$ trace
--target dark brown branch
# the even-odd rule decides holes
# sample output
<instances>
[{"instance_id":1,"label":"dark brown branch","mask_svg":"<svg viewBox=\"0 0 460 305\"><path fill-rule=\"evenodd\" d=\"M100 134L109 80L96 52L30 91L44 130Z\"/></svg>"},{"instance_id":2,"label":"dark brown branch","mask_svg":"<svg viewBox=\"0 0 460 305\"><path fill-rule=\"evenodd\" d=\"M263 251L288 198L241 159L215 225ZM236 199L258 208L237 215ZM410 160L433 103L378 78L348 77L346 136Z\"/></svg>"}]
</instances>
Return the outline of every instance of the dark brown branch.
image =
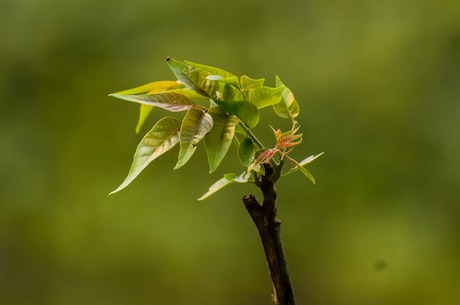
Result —
<instances>
[{"instance_id":1,"label":"dark brown branch","mask_svg":"<svg viewBox=\"0 0 460 305\"><path fill-rule=\"evenodd\" d=\"M257 185L261 188L264 198L261 206L253 195L247 195L243 197L243 201L259 232L262 242L270 272L271 277L274 288L273 302L277 305L295 305L295 300L285 255L280 236L280 226L281 222L276 216L276 192L274 186L273 168L269 164L265 164L265 174Z\"/></svg>"}]
</instances>

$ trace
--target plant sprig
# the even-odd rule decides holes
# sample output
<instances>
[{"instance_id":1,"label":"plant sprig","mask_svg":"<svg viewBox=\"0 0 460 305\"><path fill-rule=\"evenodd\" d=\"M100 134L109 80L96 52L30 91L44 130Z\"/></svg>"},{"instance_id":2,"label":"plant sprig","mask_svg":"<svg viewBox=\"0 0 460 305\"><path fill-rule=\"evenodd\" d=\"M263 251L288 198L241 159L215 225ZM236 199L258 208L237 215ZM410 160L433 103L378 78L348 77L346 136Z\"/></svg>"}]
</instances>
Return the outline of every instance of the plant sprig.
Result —
<instances>
[{"instance_id":1,"label":"plant sprig","mask_svg":"<svg viewBox=\"0 0 460 305\"><path fill-rule=\"evenodd\" d=\"M289 155L296 146L302 142L302 134L297 133L301 127L296 120L300 112L300 107L292 92L277 75L275 87L265 86L265 78L255 79L245 75L239 77L223 69L186 61L180 61L167 57L167 63L178 80L159 81L111 94L113 97L140 104L140 113L135 132L139 131L154 108L160 108L172 112L186 112L181 119L164 116L149 130L138 145L128 175L119 187L109 194L115 193L125 188L153 161L174 147L179 146L178 160L174 169L184 166L192 157L200 141L205 143L210 173L215 171L226 156L232 142L237 145L238 156L245 169L241 175L229 173L212 185L209 189L199 200L204 200L227 185L234 183L255 183L264 173L264 163L270 163L280 178L299 170L314 184L315 179L305 166L321 155L311 156L299 162ZM269 149L258 139L253 130L260 122L260 109L271 107L277 116L291 121L291 129L285 132L272 128L277 144ZM282 174L285 159L295 166ZM203 106L203 100L208 102Z\"/></svg>"}]
</instances>

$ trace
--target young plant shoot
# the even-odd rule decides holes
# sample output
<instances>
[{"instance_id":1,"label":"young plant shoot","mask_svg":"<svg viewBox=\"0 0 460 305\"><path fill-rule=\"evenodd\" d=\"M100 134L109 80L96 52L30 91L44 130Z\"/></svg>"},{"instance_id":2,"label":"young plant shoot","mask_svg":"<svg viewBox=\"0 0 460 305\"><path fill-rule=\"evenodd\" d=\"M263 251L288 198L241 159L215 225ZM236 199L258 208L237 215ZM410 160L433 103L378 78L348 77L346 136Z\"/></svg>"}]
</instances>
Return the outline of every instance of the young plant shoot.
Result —
<instances>
[{"instance_id":1,"label":"young plant shoot","mask_svg":"<svg viewBox=\"0 0 460 305\"><path fill-rule=\"evenodd\" d=\"M300 112L300 107L292 92L277 75L275 87L265 86L265 78L255 79L245 75L238 76L219 68L186 61L180 61L167 57L167 63L177 80L158 81L109 95L113 97L140 104L140 113L135 132L139 132L149 115L156 107L171 112L183 112L182 120L171 116L163 117L148 131L138 145L127 177L111 194L118 192L125 188L153 161L176 146L179 147L178 159L174 169L178 169L185 165L194 154L200 142L204 142L210 173L215 171L226 156L232 144L236 145L238 157L242 165L240 172L226 174L211 186L198 200L204 200L223 188L233 183L253 183L262 190L263 200L261 204L251 195L244 196L243 201L258 229L262 240L274 287L273 302L278 305L294 305L295 301L279 233L280 221L276 216L276 193L274 185L278 179L298 171L315 184L315 179L305 166L312 162L322 154L313 155L299 161L292 157L291 153L302 140L299 124L296 119ZM268 147L261 142L253 130L260 122L260 109L270 107L278 117L290 121L290 129L282 130L270 126L275 142L274 147ZM285 165L290 165L286 170Z\"/></svg>"}]
</instances>

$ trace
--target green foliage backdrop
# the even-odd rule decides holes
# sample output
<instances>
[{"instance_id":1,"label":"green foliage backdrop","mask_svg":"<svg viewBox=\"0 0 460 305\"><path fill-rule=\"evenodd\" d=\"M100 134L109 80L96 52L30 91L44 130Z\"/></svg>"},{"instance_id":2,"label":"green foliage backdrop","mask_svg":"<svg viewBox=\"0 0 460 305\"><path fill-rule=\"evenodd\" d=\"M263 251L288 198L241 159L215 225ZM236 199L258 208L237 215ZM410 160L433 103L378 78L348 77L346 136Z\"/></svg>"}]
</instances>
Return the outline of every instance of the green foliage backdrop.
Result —
<instances>
[{"instance_id":1,"label":"green foliage backdrop","mask_svg":"<svg viewBox=\"0 0 460 305\"><path fill-rule=\"evenodd\" d=\"M100 304L210 304L267 304L270 284L256 230L243 207L240 196L257 189L237 184L200 203L195 200L217 179L236 165L226 160L213 175L208 175L206 155L198 150L195 157L179 171L173 171L176 154L164 155L126 190L108 198L107 194L123 179L136 146L146 129L136 136L137 107L110 98L106 94L154 80L169 79L171 75L164 61L167 55L216 66L241 74L273 79L277 73L295 94L303 109L299 117L305 141L297 148L298 158L325 150L326 154L310 166L318 182L315 187L302 178L290 178L279 182L279 215L283 220L283 237L299 304L404 304L439 305L459 303L460 245L460 161L460 5L458 1L262 1L100 1L2 0L0 6L0 304ZM165 113L149 118L150 125ZM273 135L267 132L265 141L269 142ZM260 121L266 131L268 122Z\"/></svg>"}]
</instances>

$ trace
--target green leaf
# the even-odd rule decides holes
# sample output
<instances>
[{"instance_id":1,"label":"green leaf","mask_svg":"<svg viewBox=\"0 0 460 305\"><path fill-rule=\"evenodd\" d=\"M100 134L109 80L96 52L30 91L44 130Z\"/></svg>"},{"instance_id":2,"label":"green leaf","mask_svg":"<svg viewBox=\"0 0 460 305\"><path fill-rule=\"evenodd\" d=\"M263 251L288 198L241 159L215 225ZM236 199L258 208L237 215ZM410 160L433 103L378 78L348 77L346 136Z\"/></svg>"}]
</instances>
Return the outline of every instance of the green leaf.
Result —
<instances>
[{"instance_id":1,"label":"green leaf","mask_svg":"<svg viewBox=\"0 0 460 305\"><path fill-rule=\"evenodd\" d=\"M203 195L197 200L201 201L206 199L218 191L222 189L228 185L236 182L239 183L245 183L250 182L251 176L252 175L245 172L238 176L232 173L226 174L225 173L224 177L215 182L204 195Z\"/></svg>"},{"instance_id":2,"label":"green leaf","mask_svg":"<svg viewBox=\"0 0 460 305\"><path fill-rule=\"evenodd\" d=\"M220 75L208 75L205 79L217 81L224 84L228 84L233 86L238 87L239 85L238 77L234 76L226 77L224 77Z\"/></svg>"},{"instance_id":3,"label":"green leaf","mask_svg":"<svg viewBox=\"0 0 460 305\"><path fill-rule=\"evenodd\" d=\"M227 113L222 110L221 107L211 107L208 113L212 116L214 124L210 132L206 135L204 140L205 142L210 172L211 173L215 171L222 161L227 153L235 133L235 126L240 122L236 116Z\"/></svg>"},{"instance_id":4,"label":"green leaf","mask_svg":"<svg viewBox=\"0 0 460 305\"><path fill-rule=\"evenodd\" d=\"M136 95L149 94L147 95L163 92L169 91L177 89L182 89L186 87L177 81L156 81L140 86L115 93L110 95L115 97L119 97L119 95ZM141 104L140 109L138 122L136 126L136 133L139 133L142 126L154 107L150 105Z\"/></svg>"},{"instance_id":5,"label":"green leaf","mask_svg":"<svg viewBox=\"0 0 460 305\"><path fill-rule=\"evenodd\" d=\"M225 77L223 78L228 78L235 77L235 75L223 69L217 67L206 65L201 64L186 60L184 60L185 63L191 66L196 70L200 70L207 73L207 75L217 75Z\"/></svg>"},{"instance_id":6,"label":"green leaf","mask_svg":"<svg viewBox=\"0 0 460 305\"><path fill-rule=\"evenodd\" d=\"M238 101L247 100L247 98L243 92L241 92L239 88L235 86L227 84L228 83L222 83L220 87L220 96L218 96L218 100L229 101Z\"/></svg>"},{"instance_id":7,"label":"green leaf","mask_svg":"<svg viewBox=\"0 0 460 305\"><path fill-rule=\"evenodd\" d=\"M201 94L189 88L178 88L180 89L175 89L167 92L182 94L189 98L193 99L194 100L206 100L210 99L206 96Z\"/></svg>"},{"instance_id":8,"label":"green leaf","mask_svg":"<svg viewBox=\"0 0 460 305\"><path fill-rule=\"evenodd\" d=\"M297 163L301 165L302 166L304 166L312 162L325 153L323 152L320 153L316 155L312 155L306 158L300 162ZM284 177L295 172L299 170L300 169L296 166L297 167L292 168L288 171L282 174L281 176Z\"/></svg>"},{"instance_id":9,"label":"green leaf","mask_svg":"<svg viewBox=\"0 0 460 305\"><path fill-rule=\"evenodd\" d=\"M174 89L184 88L184 85L176 81L155 81L157 82L152 82L147 84L130 89L125 90L118 92L114 94L125 95L149 94L150 94L168 91Z\"/></svg>"},{"instance_id":10,"label":"green leaf","mask_svg":"<svg viewBox=\"0 0 460 305\"><path fill-rule=\"evenodd\" d=\"M260 109L269 106L278 104L280 102L284 88L282 87L273 88L271 87L264 86L259 89L253 89L249 90L249 100L256 105L258 109Z\"/></svg>"},{"instance_id":11,"label":"green leaf","mask_svg":"<svg viewBox=\"0 0 460 305\"><path fill-rule=\"evenodd\" d=\"M196 146L203 138L213 127L213 118L203 109L198 107L194 107L189 109L182 121L180 133L180 149L179 154L178 161L174 169L178 169L187 163L193 155L196 149Z\"/></svg>"},{"instance_id":12,"label":"green leaf","mask_svg":"<svg viewBox=\"0 0 460 305\"><path fill-rule=\"evenodd\" d=\"M256 147L253 142L250 138L245 138L240 144L238 152L238 155L241 162L244 166L248 167L251 163L254 157L256 151Z\"/></svg>"},{"instance_id":13,"label":"green leaf","mask_svg":"<svg viewBox=\"0 0 460 305\"><path fill-rule=\"evenodd\" d=\"M134 155L133 162L127 176L121 185L116 189L109 194L112 194L118 192L128 186L146 167L151 162L175 146L179 141L179 133L181 125L181 121L175 118L165 117L158 121L144 137L139 144Z\"/></svg>"},{"instance_id":14,"label":"green leaf","mask_svg":"<svg viewBox=\"0 0 460 305\"><path fill-rule=\"evenodd\" d=\"M235 132L238 134L245 136L247 136L247 132L246 131L242 126L241 124L238 124L235 129Z\"/></svg>"},{"instance_id":15,"label":"green leaf","mask_svg":"<svg viewBox=\"0 0 460 305\"><path fill-rule=\"evenodd\" d=\"M213 101L220 106L225 111L235 115L245 124L250 128L255 127L259 123L260 117L259 111L255 105L247 101L217 101Z\"/></svg>"},{"instance_id":16,"label":"green leaf","mask_svg":"<svg viewBox=\"0 0 460 305\"><path fill-rule=\"evenodd\" d=\"M304 166L312 162L324 154L324 152L322 152L316 155L312 155L304 159L300 162L298 163L302 166Z\"/></svg>"},{"instance_id":17,"label":"green leaf","mask_svg":"<svg viewBox=\"0 0 460 305\"><path fill-rule=\"evenodd\" d=\"M297 165L297 169L298 167L301 172L302 173L314 184L316 184L316 180L312 174L304 167L298 164Z\"/></svg>"},{"instance_id":18,"label":"green leaf","mask_svg":"<svg viewBox=\"0 0 460 305\"><path fill-rule=\"evenodd\" d=\"M239 85L238 78L235 76L225 78L221 76L217 75L211 75L207 76L207 80L214 80L218 82L219 86L219 90L217 90L212 98L219 100L235 101L236 100L247 100L246 95L240 90Z\"/></svg>"},{"instance_id":19,"label":"green leaf","mask_svg":"<svg viewBox=\"0 0 460 305\"><path fill-rule=\"evenodd\" d=\"M317 155L313 155L306 158L300 162L298 162L294 159L286 155L286 157L295 167L290 170L287 172L281 175L283 177L288 175L299 170L314 184L316 184L316 181L314 177L304 166L312 162L323 154L325 152L323 152Z\"/></svg>"},{"instance_id":20,"label":"green leaf","mask_svg":"<svg viewBox=\"0 0 460 305\"><path fill-rule=\"evenodd\" d=\"M279 77L277 75L276 79L276 83L277 87L284 88L281 101L277 104L273 105L274 110L277 115L283 118L287 118L294 119L299 115L300 111L300 107L294 96L291 90L285 86Z\"/></svg>"},{"instance_id":21,"label":"green leaf","mask_svg":"<svg viewBox=\"0 0 460 305\"><path fill-rule=\"evenodd\" d=\"M191 66L179 61L173 59L169 57L168 56L167 61L168 65L175 75L179 81L185 85L193 90L197 91L198 93L203 94L207 96L209 96L206 92L201 89L199 85L195 83L198 80L199 76L192 79L187 75L194 69ZM205 75L203 80L202 78L199 83L206 82Z\"/></svg>"},{"instance_id":22,"label":"green leaf","mask_svg":"<svg viewBox=\"0 0 460 305\"><path fill-rule=\"evenodd\" d=\"M248 76L244 75L240 77L241 89L245 91L252 89L260 89L262 88L265 81L265 78L257 79L253 79Z\"/></svg>"},{"instance_id":23,"label":"green leaf","mask_svg":"<svg viewBox=\"0 0 460 305\"><path fill-rule=\"evenodd\" d=\"M139 133L141 128L145 122L150 113L153 111L154 107L154 106L142 104L140 106L138 123L137 123L135 131L137 132L135 133Z\"/></svg>"},{"instance_id":24,"label":"green leaf","mask_svg":"<svg viewBox=\"0 0 460 305\"><path fill-rule=\"evenodd\" d=\"M220 85L218 80L215 80L215 75L221 76L224 78L230 78L235 77L233 74L222 69L195 63L188 61L181 62L168 57L167 61L169 66L178 79L181 82L188 87L196 91L200 94L208 96L215 99ZM214 80L207 77L213 75Z\"/></svg>"},{"instance_id":25,"label":"green leaf","mask_svg":"<svg viewBox=\"0 0 460 305\"><path fill-rule=\"evenodd\" d=\"M126 95L115 93L110 95L110 96L128 101L152 106L156 106L172 112L176 112L185 111L197 105L193 102L193 100L183 94L174 92L168 92L164 93L161 93L149 95Z\"/></svg>"}]
</instances>

